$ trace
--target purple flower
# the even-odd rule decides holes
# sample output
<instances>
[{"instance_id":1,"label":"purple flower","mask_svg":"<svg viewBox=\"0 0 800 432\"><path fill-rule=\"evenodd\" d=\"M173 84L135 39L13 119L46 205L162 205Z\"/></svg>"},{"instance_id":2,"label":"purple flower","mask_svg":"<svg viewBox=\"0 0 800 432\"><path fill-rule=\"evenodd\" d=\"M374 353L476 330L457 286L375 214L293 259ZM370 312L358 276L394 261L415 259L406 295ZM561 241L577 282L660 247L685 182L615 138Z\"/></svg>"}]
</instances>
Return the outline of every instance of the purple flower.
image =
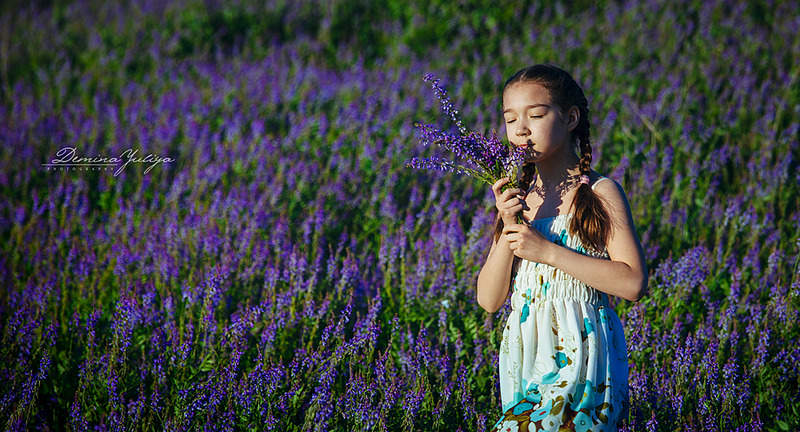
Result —
<instances>
[{"instance_id":1,"label":"purple flower","mask_svg":"<svg viewBox=\"0 0 800 432\"><path fill-rule=\"evenodd\" d=\"M436 156L425 159L413 158L406 162L406 166L421 169L429 169L468 175L491 185L502 177L508 176L512 179L507 187L515 187L520 172L520 168L527 155L526 151L516 149L512 150L510 145L504 145L494 131L488 136L465 128L458 117L458 112L446 96L446 91L438 84L439 80L434 78L432 74L425 74L423 78L427 81L432 81L435 92L442 104L443 109L457 123L459 130L459 134L452 134L438 129L432 125L414 122L414 126L420 131L422 145L429 145L436 144L454 153L461 162L447 160Z\"/></svg>"}]
</instances>

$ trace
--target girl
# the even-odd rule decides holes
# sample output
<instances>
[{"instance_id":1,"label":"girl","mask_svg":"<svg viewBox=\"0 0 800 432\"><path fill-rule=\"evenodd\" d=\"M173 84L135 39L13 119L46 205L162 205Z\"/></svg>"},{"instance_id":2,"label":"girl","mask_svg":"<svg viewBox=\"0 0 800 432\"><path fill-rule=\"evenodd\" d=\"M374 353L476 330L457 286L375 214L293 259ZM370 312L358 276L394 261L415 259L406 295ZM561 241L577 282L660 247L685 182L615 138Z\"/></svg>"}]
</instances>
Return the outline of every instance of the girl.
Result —
<instances>
[{"instance_id":1,"label":"girl","mask_svg":"<svg viewBox=\"0 0 800 432\"><path fill-rule=\"evenodd\" d=\"M477 280L477 301L484 310L494 313L502 306L510 293L512 310L505 326L499 354L500 385L503 413L493 431L577 430L616 431L619 420L628 416L628 368L625 339L621 322L609 302L609 295L638 302L647 288L646 266L625 193L619 184L592 171L587 98L570 74L553 65L543 64L522 69L506 80L502 95L507 137L514 146L526 148L530 156L524 165L519 189L499 190L509 179L501 179L492 186L498 212L491 249ZM525 224L515 223L520 211Z\"/></svg>"}]
</instances>

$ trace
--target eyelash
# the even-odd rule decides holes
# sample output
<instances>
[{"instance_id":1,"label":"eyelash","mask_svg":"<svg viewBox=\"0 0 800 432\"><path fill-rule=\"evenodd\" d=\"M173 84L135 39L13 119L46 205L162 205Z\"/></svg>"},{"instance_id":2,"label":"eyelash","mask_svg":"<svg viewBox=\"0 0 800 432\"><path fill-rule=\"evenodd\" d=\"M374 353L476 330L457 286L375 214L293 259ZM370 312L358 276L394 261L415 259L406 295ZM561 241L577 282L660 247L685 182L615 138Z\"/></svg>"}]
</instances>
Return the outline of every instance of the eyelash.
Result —
<instances>
[{"instance_id":1,"label":"eyelash","mask_svg":"<svg viewBox=\"0 0 800 432\"><path fill-rule=\"evenodd\" d=\"M531 116L531 118L541 118L544 116ZM516 120L510 120L512 121L507 121L507 123L511 123L515 121Z\"/></svg>"}]
</instances>

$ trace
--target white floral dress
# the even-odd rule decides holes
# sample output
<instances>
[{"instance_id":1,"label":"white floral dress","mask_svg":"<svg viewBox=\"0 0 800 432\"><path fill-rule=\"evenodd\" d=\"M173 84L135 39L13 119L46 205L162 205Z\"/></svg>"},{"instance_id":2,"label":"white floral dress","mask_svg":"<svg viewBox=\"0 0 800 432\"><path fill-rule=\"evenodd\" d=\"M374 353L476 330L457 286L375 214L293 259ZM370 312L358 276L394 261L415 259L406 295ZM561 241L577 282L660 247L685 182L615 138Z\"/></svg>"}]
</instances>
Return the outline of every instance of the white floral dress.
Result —
<instances>
[{"instance_id":1,"label":"white floral dress","mask_svg":"<svg viewBox=\"0 0 800 432\"><path fill-rule=\"evenodd\" d=\"M616 431L618 421L628 415L628 367L626 345L622 325L614 309L610 307L607 294L591 287L558 269L545 264L521 260L513 285L511 300L512 309L504 329L499 356L499 374L503 414L494 426L493 431L511 432L572 430L579 431ZM601 254L585 249L577 237L568 235L567 224L573 214L563 214L554 217L534 220L530 225L551 241L586 255L608 259L607 250Z\"/></svg>"}]
</instances>

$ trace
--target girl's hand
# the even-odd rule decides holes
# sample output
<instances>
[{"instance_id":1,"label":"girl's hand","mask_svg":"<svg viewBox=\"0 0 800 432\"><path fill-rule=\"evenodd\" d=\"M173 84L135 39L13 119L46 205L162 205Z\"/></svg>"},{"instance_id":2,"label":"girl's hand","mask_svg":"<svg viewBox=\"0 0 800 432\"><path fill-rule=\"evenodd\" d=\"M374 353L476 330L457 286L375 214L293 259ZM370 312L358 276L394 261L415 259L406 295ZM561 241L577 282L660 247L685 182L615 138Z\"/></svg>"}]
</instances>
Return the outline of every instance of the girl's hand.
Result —
<instances>
[{"instance_id":1,"label":"girl's hand","mask_svg":"<svg viewBox=\"0 0 800 432\"><path fill-rule=\"evenodd\" d=\"M496 202L496 206L505 226L511 225L517 223L516 214L523 209L528 209L527 205L524 200L523 191L518 188L510 188L500 193L501 187L511 180L507 177L503 177L492 185L492 190L494 194Z\"/></svg>"},{"instance_id":2,"label":"girl's hand","mask_svg":"<svg viewBox=\"0 0 800 432\"><path fill-rule=\"evenodd\" d=\"M553 244L537 231L526 225L515 223L504 226L503 230L503 234L509 242L509 247L515 256L534 262L546 263L546 257L550 248Z\"/></svg>"}]
</instances>

